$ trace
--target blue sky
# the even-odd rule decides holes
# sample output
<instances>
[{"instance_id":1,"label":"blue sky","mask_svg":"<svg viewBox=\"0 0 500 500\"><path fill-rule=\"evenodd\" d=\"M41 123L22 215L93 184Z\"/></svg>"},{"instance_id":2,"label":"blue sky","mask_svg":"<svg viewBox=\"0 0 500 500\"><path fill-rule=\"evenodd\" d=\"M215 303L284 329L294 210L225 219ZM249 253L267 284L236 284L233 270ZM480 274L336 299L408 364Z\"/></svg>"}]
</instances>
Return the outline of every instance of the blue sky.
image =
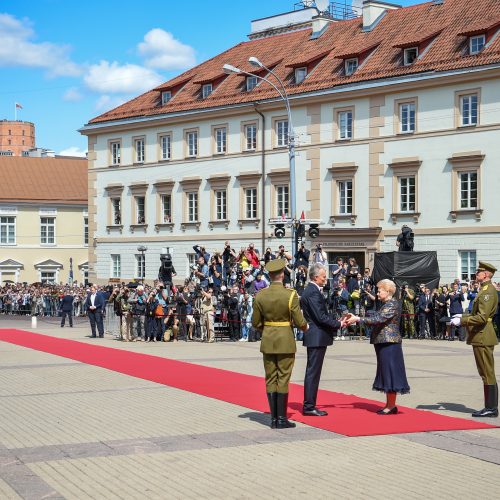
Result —
<instances>
[{"instance_id":1,"label":"blue sky","mask_svg":"<svg viewBox=\"0 0 500 500\"><path fill-rule=\"evenodd\" d=\"M23 2L0 2L0 119L14 119L14 105L16 101L24 107L18 111L18 119L35 122L38 146L69 154L81 154L86 151L86 139L76 131L91 118L145 91L185 70L246 39L251 20L293 10L295 0L221 0L201 1L143 0L139 2L128 0L89 0L82 2L63 0L38 0ZM422 0L403 0L395 3L406 5L422 3Z\"/></svg>"}]
</instances>

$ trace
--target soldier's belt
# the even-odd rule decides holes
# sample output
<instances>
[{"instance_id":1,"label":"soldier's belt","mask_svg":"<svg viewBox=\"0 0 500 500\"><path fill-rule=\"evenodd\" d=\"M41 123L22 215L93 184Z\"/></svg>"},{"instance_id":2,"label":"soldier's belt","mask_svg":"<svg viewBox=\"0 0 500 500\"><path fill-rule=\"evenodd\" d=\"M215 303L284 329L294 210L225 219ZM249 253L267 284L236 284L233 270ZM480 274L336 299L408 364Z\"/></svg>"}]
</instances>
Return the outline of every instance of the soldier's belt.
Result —
<instances>
[{"instance_id":1,"label":"soldier's belt","mask_svg":"<svg viewBox=\"0 0 500 500\"><path fill-rule=\"evenodd\" d=\"M266 321L265 323L264 321L264 326L282 327L286 327L291 326L291 323L286 321L280 322L271 322Z\"/></svg>"}]
</instances>

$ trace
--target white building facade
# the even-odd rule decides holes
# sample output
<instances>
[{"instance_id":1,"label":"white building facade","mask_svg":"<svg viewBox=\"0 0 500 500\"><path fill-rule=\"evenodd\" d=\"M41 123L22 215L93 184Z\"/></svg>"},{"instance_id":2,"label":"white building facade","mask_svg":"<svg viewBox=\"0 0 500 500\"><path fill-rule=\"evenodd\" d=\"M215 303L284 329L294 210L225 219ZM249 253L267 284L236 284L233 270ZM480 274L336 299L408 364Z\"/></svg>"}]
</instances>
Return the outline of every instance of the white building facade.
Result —
<instances>
[{"instance_id":1,"label":"white building facade","mask_svg":"<svg viewBox=\"0 0 500 500\"><path fill-rule=\"evenodd\" d=\"M443 282L470 279L480 259L500 266L500 175L500 52L486 64L476 64L472 49L488 50L489 44L496 44L499 25L490 24L459 36L472 63L463 67L362 79L296 93L291 81L289 94L296 139L296 214L290 214L290 184L288 150L288 122L283 101L275 96L238 102L233 92L224 104L205 106L212 93L223 93L232 79L246 80L235 74L219 85L215 74L199 65L194 83L200 87L200 106L137 116L125 112L87 124L81 131L89 137L89 229L92 239L89 258L89 280L102 283L112 278L126 280L145 277L148 282L157 277L161 248L169 248L179 279L187 276L194 257L193 244L203 244L210 253L222 250L227 239L237 251L252 242L261 250L291 245L289 229L285 240L276 240L268 218L293 215L323 220L318 241L305 241L312 248L321 240L330 258L355 256L360 264L372 268L375 252L396 250L395 241L403 223L414 228L416 251L436 250ZM341 50L334 55L346 77L370 64L384 49L366 44L364 49ZM441 32L421 37L390 48L401 56L400 66L411 65L440 41ZM174 85L155 89L160 107L178 98L191 82L180 89ZM302 57L306 78L321 70L326 78L324 47L316 51L321 62L314 68L314 59ZM240 54L229 51L210 64L237 63ZM389 7L381 12L380 26L365 26L365 32L375 32L394 11ZM289 81L297 76L297 53L293 62L283 70ZM323 20L326 29L333 30L346 21ZM317 19L299 30L314 34ZM148 246L144 257L137 249L139 245ZM380 10L380 2L364 2L367 9L373 4ZM269 41L270 32L262 40Z\"/></svg>"}]
</instances>

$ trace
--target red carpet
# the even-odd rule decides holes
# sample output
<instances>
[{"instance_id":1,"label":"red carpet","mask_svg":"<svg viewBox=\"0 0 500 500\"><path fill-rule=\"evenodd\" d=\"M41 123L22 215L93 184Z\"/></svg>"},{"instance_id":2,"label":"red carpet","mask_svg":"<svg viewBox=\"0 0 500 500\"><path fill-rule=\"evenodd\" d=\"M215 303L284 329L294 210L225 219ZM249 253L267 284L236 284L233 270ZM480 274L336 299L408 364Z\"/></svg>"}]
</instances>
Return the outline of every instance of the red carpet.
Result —
<instances>
[{"instance_id":1,"label":"red carpet","mask_svg":"<svg viewBox=\"0 0 500 500\"><path fill-rule=\"evenodd\" d=\"M263 378L134 352L48 336L20 330L0 330L0 340L21 346L86 363L204 396L234 404L261 412L268 412L268 407ZM399 406L400 412L397 416L382 417L374 413L381 406L379 402L361 398L351 395L321 390L318 396L319 407L330 411L327 417L304 417L300 412L303 393L303 387L293 383L290 392L290 418L311 426L348 436L378 435L453 430L465 430L491 428L497 427L483 422L449 417L427 411L411 409Z\"/></svg>"}]
</instances>

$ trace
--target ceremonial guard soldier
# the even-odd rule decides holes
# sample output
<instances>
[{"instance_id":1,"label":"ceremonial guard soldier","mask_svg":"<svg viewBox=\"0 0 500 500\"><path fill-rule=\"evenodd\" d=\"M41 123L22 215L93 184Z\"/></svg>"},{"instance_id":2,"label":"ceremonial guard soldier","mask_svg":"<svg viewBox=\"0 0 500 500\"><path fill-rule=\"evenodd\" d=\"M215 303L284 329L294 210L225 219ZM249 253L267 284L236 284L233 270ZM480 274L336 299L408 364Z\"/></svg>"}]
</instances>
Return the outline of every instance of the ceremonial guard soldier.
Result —
<instances>
[{"instance_id":1,"label":"ceremonial guard soldier","mask_svg":"<svg viewBox=\"0 0 500 500\"><path fill-rule=\"evenodd\" d=\"M252 320L253 327L262 331L261 350L263 355L266 383L266 388L271 414L271 428L284 428L295 427L294 423L288 421L287 416L288 394L288 386L295 360L296 344L293 331L293 324L303 331L307 331L308 326L299 306L299 297L295 290L283 287L284 269L287 263L284 259L269 260L265 267L269 274L272 284L267 288L262 290L255 296Z\"/></svg>"},{"instance_id":2,"label":"ceremonial guard soldier","mask_svg":"<svg viewBox=\"0 0 500 500\"><path fill-rule=\"evenodd\" d=\"M498 301L498 293L490 281L497 269L493 265L480 261L476 273L476 280L480 285L480 289L473 303L471 314L462 316L462 318L452 318L451 323L457 326L461 324L467 328L467 344L472 345L478 371L483 381L484 389L485 408L472 414L475 417L498 417L498 387L495 374L494 361L494 346L498 344L492 321L497 309Z\"/></svg>"}]
</instances>

